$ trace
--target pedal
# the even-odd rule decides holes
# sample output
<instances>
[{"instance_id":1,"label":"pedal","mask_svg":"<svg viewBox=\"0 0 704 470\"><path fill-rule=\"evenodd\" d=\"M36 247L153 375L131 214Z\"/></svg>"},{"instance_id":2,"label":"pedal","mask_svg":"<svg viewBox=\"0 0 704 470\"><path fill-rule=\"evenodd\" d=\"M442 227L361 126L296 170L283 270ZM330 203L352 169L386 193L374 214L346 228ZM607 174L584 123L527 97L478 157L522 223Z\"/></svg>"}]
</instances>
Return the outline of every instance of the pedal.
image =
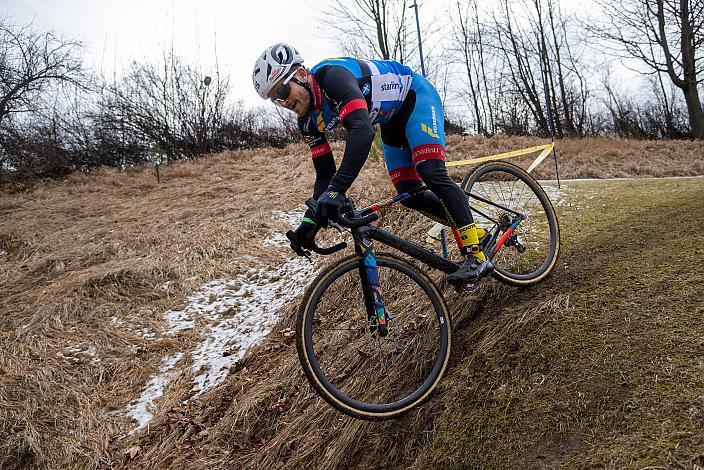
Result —
<instances>
[{"instance_id":1,"label":"pedal","mask_svg":"<svg viewBox=\"0 0 704 470\"><path fill-rule=\"evenodd\" d=\"M456 293L465 295L470 294L476 292L479 286L479 282L477 281L470 283L454 282L450 282L444 279L441 282L441 286L444 287L450 286L454 289Z\"/></svg>"},{"instance_id":2,"label":"pedal","mask_svg":"<svg viewBox=\"0 0 704 470\"><path fill-rule=\"evenodd\" d=\"M479 284L478 282L474 282L470 284L461 284L453 285L453 286L458 294L462 294L464 295L471 294L475 293L478 289L479 288Z\"/></svg>"}]
</instances>

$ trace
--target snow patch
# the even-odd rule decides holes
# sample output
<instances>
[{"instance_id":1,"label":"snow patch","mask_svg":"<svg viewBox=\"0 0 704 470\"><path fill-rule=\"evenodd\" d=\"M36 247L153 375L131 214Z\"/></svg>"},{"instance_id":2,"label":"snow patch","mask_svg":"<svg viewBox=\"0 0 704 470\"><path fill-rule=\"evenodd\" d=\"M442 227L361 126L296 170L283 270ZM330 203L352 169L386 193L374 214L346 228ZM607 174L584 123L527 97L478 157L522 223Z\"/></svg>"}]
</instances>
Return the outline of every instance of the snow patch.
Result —
<instances>
[{"instance_id":1,"label":"snow patch","mask_svg":"<svg viewBox=\"0 0 704 470\"><path fill-rule=\"evenodd\" d=\"M295 210L290 212L274 211L274 217L285 222L293 228L298 226L301 222L305 213L299 210ZM290 243L284 232L277 231L268 236L263 242L263 246L280 247L287 247Z\"/></svg>"},{"instance_id":2,"label":"snow patch","mask_svg":"<svg viewBox=\"0 0 704 470\"><path fill-rule=\"evenodd\" d=\"M155 338L156 334L156 333L152 331L148 328L141 328L134 331L134 332L141 337L148 340Z\"/></svg>"},{"instance_id":3,"label":"snow patch","mask_svg":"<svg viewBox=\"0 0 704 470\"><path fill-rule=\"evenodd\" d=\"M253 266L235 279L215 279L204 284L187 298L187 304L182 310L170 310L164 313L167 326L164 336L173 336L183 331L198 328L204 338L191 354L193 361L192 370L195 374L193 390L196 397L224 381L231 367L244 357L248 349L260 343L269 333L279 319L279 310L303 292L305 288L315 274L315 266L305 259L293 256L275 269L262 265L255 257L247 261ZM126 413L140 424L131 434L141 429L153 418L148 407L163 394L165 388L173 379L175 372L170 372L182 356L180 352L163 360L158 374L148 382L140 398L128 406ZM282 212L274 211L274 217L293 226L298 225L303 216L303 211ZM274 247L287 247L289 242L280 230L265 238L263 245ZM170 285L167 281L161 289L168 289Z\"/></svg>"},{"instance_id":4,"label":"snow patch","mask_svg":"<svg viewBox=\"0 0 704 470\"><path fill-rule=\"evenodd\" d=\"M230 367L243 358L249 348L260 343L268 334L279 319L278 311L290 301L303 292L314 272L312 265L304 259L291 259L273 272L263 269L248 281L242 278L240 287L235 291L223 289L222 295L215 300L216 304L233 306L223 308L214 314L204 311L203 316L215 321L210 327L206 338L193 353L193 370L200 373L194 378L195 384L193 390L199 395L222 382L228 374Z\"/></svg>"},{"instance_id":5,"label":"snow patch","mask_svg":"<svg viewBox=\"0 0 704 470\"><path fill-rule=\"evenodd\" d=\"M81 346L68 346L63 352L57 352L55 356L75 364L84 363L88 361L94 364L102 361L97 355L97 351L95 345Z\"/></svg>"},{"instance_id":6,"label":"snow patch","mask_svg":"<svg viewBox=\"0 0 704 470\"><path fill-rule=\"evenodd\" d=\"M563 185L561 188L556 185L550 184L542 184L541 186L550 200L554 207L562 206L563 205L572 199L571 197L575 191L575 187L567 187Z\"/></svg>"},{"instance_id":7,"label":"snow patch","mask_svg":"<svg viewBox=\"0 0 704 470\"><path fill-rule=\"evenodd\" d=\"M154 401L163 395L165 387L170 383L178 373L170 372L182 357L182 353L178 352L172 356L167 357L162 360L159 369L159 374L155 376L148 382L139 399L130 403L127 408L126 414L138 422L138 427L134 429L129 433L130 435L145 427L151 420L153 416L149 409Z\"/></svg>"},{"instance_id":8,"label":"snow patch","mask_svg":"<svg viewBox=\"0 0 704 470\"><path fill-rule=\"evenodd\" d=\"M260 343L268 334L279 319L278 311L289 302L302 293L314 273L313 265L303 258L296 257L288 260L273 271L268 266L252 267L235 279L216 279L204 284L194 293L188 297L186 307L180 310L169 310L164 314L168 327L166 334L170 336L197 327L203 331L205 338L192 353L193 366L196 397L222 382L233 365L243 358L249 348ZM303 211L288 212L274 211L274 217L285 222L290 226L297 225L303 217ZM267 246L286 247L289 242L280 230L268 236L262 243Z\"/></svg>"},{"instance_id":9,"label":"snow patch","mask_svg":"<svg viewBox=\"0 0 704 470\"><path fill-rule=\"evenodd\" d=\"M288 246L290 242L284 233L274 233L268 237L263 241L263 245L273 247L283 247Z\"/></svg>"},{"instance_id":10,"label":"snow patch","mask_svg":"<svg viewBox=\"0 0 704 470\"><path fill-rule=\"evenodd\" d=\"M304 211L300 210L293 210L289 212L278 211L273 211L274 217L287 223L292 227L296 227L300 224L302 220L304 215Z\"/></svg>"}]
</instances>

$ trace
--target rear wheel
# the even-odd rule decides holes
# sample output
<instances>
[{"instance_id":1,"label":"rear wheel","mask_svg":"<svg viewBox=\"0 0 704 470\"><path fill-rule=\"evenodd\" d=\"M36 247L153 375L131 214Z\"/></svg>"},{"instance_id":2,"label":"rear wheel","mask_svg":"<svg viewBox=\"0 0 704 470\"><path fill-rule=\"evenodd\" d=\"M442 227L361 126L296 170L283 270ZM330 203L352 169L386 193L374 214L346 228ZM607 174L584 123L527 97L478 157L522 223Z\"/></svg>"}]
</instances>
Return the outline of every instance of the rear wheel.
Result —
<instances>
[{"instance_id":1,"label":"rear wheel","mask_svg":"<svg viewBox=\"0 0 704 470\"><path fill-rule=\"evenodd\" d=\"M376 257L380 287L389 317L387 322L388 335L380 337L374 323L368 319L361 283L360 268L364 269L363 259L356 255L341 259L321 273L307 290L298 312L297 331L297 348L300 360L307 378L322 398L341 412L362 419L388 419L397 417L409 411L427 399L440 381L449 361L451 339L450 320L445 303L437 288L425 274L399 257L384 253L377 253Z\"/></svg>"},{"instance_id":2,"label":"rear wheel","mask_svg":"<svg viewBox=\"0 0 704 470\"><path fill-rule=\"evenodd\" d=\"M521 168L507 162L488 162L481 165L465 177L461 185L465 191L493 202L513 211L520 213L525 217L510 235L506 237L503 244L497 248L497 243L502 239L509 229L511 221L514 216L511 212L471 197L469 199L470 205L477 210L472 211L476 224L489 232L488 245L482 248L489 252L495 266L494 277L505 283L516 286L527 286L539 282L549 274L557 262L560 246L559 227L555 211L548 197L538 182Z\"/></svg>"}]
</instances>

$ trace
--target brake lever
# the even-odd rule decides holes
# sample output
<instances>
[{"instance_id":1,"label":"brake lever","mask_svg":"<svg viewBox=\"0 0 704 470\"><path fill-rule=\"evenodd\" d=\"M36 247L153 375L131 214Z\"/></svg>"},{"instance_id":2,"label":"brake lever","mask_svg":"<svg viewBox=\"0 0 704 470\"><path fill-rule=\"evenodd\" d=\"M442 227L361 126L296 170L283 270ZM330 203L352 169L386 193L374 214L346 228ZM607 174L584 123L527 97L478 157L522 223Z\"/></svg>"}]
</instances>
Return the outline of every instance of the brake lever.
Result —
<instances>
[{"instance_id":1,"label":"brake lever","mask_svg":"<svg viewBox=\"0 0 704 470\"><path fill-rule=\"evenodd\" d=\"M286 231L286 236L289 240L291 249L299 256L302 256L308 259L309 262L313 263L313 262L310 256L311 255L310 251L303 249L296 239L295 234L292 230Z\"/></svg>"},{"instance_id":2,"label":"brake lever","mask_svg":"<svg viewBox=\"0 0 704 470\"><path fill-rule=\"evenodd\" d=\"M305 201L306 206L315 213L317 205L317 200L312 197ZM332 220L328 220L328 227L336 229L341 235L345 229L345 228L340 225ZM347 198L347 200L341 211L342 212L348 209L352 209L353 207L351 198Z\"/></svg>"},{"instance_id":3,"label":"brake lever","mask_svg":"<svg viewBox=\"0 0 704 470\"><path fill-rule=\"evenodd\" d=\"M309 251L303 250L303 249L299 247L299 251L295 252L300 256L304 256L312 265L313 263L313 262L310 256L311 253Z\"/></svg>"},{"instance_id":4,"label":"brake lever","mask_svg":"<svg viewBox=\"0 0 704 470\"><path fill-rule=\"evenodd\" d=\"M343 233L344 229L343 227L336 223L331 221L329 221L329 224L328 224L330 228L334 228L335 229L341 234Z\"/></svg>"}]
</instances>

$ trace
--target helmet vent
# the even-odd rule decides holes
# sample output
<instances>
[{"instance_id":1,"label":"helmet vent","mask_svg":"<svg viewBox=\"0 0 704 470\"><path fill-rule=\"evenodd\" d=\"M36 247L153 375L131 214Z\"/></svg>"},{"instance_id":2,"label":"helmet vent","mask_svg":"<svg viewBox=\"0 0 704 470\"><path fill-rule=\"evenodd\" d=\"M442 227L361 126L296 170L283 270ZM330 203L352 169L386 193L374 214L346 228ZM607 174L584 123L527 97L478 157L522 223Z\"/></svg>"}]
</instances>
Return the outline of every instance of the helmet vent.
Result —
<instances>
[{"instance_id":1,"label":"helmet vent","mask_svg":"<svg viewBox=\"0 0 704 470\"><path fill-rule=\"evenodd\" d=\"M265 50L255 64L254 70L252 78L255 90L261 97L266 99L274 86L281 81L282 77L288 77L294 72L297 67L303 65L304 59L296 49L285 43L276 43Z\"/></svg>"}]
</instances>

